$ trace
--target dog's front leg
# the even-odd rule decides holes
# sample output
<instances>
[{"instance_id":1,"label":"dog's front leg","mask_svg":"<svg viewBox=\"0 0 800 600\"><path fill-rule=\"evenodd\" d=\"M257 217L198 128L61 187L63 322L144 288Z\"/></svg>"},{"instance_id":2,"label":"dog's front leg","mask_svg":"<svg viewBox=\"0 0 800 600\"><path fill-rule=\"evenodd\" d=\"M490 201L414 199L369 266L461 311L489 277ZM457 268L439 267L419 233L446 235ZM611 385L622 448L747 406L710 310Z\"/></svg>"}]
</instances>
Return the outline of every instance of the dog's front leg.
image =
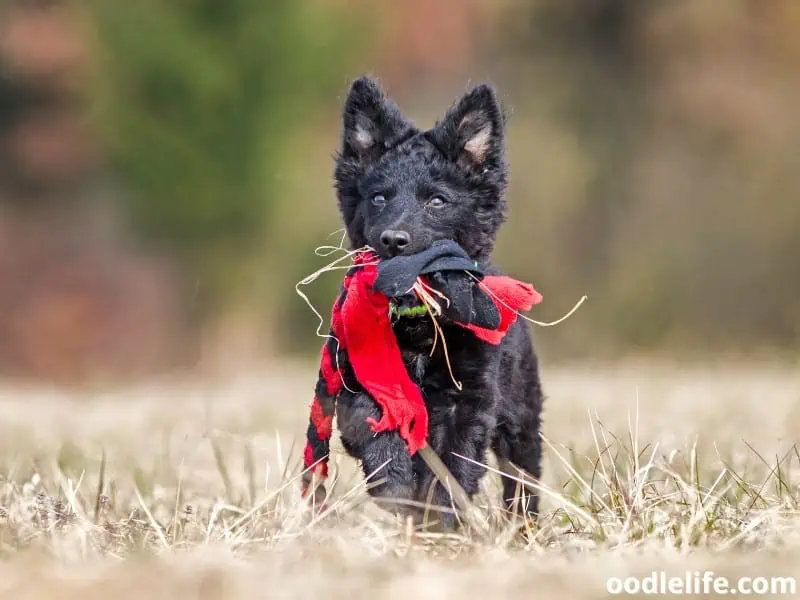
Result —
<instances>
[{"instance_id":1,"label":"dog's front leg","mask_svg":"<svg viewBox=\"0 0 800 600\"><path fill-rule=\"evenodd\" d=\"M438 398L428 398L429 414L429 443L470 498L478 491L480 481L486 472L485 459L496 421L494 407L496 400L496 391L491 384L459 392L453 391L443 394ZM455 504L448 489L437 482L421 456L415 454L414 461L415 471L418 475L418 484L415 494L417 500L427 504L432 517L448 530L454 528L457 522L454 510Z\"/></svg>"},{"instance_id":2,"label":"dog's front leg","mask_svg":"<svg viewBox=\"0 0 800 600\"><path fill-rule=\"evenodd\" d=\"M368 478L369 492L379 505L393 512L406 515L411 511L410 504L413 493L413 468L407 445L397 431L390 431L375 433L368 424L369 419L381 420L381 409L369 394L363 391L353 392L344 389L339 396L337 412L337 421L343 446L349 454L360 461L365 477Z\"/></svg>"}]
</instances>

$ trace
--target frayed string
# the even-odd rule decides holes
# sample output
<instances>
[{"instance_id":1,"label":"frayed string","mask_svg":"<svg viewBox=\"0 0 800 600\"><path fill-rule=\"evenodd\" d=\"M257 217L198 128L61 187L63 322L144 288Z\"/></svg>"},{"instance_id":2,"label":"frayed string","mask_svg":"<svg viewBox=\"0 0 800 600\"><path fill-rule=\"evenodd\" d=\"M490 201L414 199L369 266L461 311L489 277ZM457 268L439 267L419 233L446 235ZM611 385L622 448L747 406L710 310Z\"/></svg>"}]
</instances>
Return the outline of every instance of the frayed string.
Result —
<instances>
[{"instance_id":1,"label":"frayed string","mask_svg":"<svg viewBox=\"0 0 800 600\"><path fill-rule=\"evenodd\" d=\"M434 328L434 338L431 350L429 356L433 356L438 341L441 337L444 355L450 378L456 388L460 391L463 389L463 384L455 378L449 356L446 338L436 318L442 314L441 306L434 297L434 294L440 297L446 304L449 308L450 300L443 293L427 285L422 279L418 277L412 289L421 301L428 306L428 313L432 321Z\"/></svg>"},{"instance_id":2,"label":"frayed string","mask_svg":"<svg viewBox=\"0 0 800 600\"><path fill-rule=\"evenodd\" d=\"M570 311L560 318L551 322L543 322L535 320L515 310L503 301L486 286L480 285L480 280L473 274L467 271L464 271L478 283L481 289L492 297L498 302L513 312L519 317L531 323L541 327L550 327L558 324L564 321L577 311L578 309L589 296L583 295Z\"/></svg>"},{"instance_id":3,"label":"frayed string","mask_svg":"<svg viewBox=\"0 0 800 600\"><path fill-rule=\"evenodd\" d=\"M340 368L338 360L338 353L340 346L340 341L335 335L322 332L325 320L321 313L316 309L308 297L299 287L309 285L318 279L323 273L339 270L346 270L351 268L353 264L339 264L357 255L372 251L371 247L365 246L355 250L348 250L343 247L346 234L345 231L338 246L323 245L316 248L314 253L318 256L327 257L339 252L345 253L341 256L302 279L295 284L295 290L318 319L315 335L326 340L334 339L336 343L336 351L335 356L336 368L345 389L353 393L357 393L347 386ZM330 235L332 235L344 230L338 230ZM365 263L365 265L377 264L378 263Z\"/></svg>"}]
</instances>

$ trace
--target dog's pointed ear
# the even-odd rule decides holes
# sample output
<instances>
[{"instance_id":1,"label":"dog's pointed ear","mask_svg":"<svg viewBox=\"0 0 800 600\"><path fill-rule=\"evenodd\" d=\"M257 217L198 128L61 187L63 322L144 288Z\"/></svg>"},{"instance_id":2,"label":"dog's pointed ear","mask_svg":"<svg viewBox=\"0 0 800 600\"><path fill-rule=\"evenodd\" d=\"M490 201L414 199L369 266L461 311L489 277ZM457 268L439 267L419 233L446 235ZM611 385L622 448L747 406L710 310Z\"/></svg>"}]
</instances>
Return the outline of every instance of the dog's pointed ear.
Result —
<instances>
[{"instance_id":1,"label":"dog's pointed ear","mask_svg":"<svg viewBox=\"0 0 800 600\"><path fill-rule=\"evenodd\" d=\"M377 160L389 148L405 136L413 127L412 123L405 118L395 103L387 97L375 80L367 76L362 76L354 81L348 93L343 112L343 134L341 156L345 159L358 159L362 164Z\"/></svg>"},{"instance_id":2,"label":"dog's pointed ear","mask_svg":"<svg viewBox=\"0 0 800 600\"><path fill-rule=\"evenodd\" d=\"M432 141L439 149L463 168L480 172L485 170L503 166L505 115L493 88L487 84L482 84L469 91L451 107L445 116L430 132Z\"/></svg>"},{"instance_id":3,"label":"dog's pointed ear","mask_svg":"<svg viewBox=\"0 0 800 600\"><path fill-rule=\"evenodd\" d=\"M353 81L344 105L342 145L337 157L334 176L339 206L353 247L360 247L367 243L363 230L363 203L358 187L359 182L370 166L376 163L387 150L416 130L411 122L406 119L394 102L387 97L375 80L365 75Z\"/></svg>"}]
</instances>

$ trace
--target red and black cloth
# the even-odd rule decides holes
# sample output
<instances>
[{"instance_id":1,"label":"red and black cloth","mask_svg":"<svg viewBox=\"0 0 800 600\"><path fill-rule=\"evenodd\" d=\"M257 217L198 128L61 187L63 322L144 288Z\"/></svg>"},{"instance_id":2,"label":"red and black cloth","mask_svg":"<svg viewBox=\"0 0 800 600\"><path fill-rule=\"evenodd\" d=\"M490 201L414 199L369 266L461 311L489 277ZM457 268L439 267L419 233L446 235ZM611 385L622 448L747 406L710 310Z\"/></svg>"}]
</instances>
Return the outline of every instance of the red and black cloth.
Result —
<instances>
[{"instance_id":1,"label":"red and black cloth","mask_svg":"<svg viewBox=\"0 0 800 600\"><path fill-rule=\"evenodd\" d=\"M498 345L521 311L526 311L543 299L531 285L506 276L488 275L454 241L439 242L422 253L382 260L372 252L357 253L353 267L345 276L342 291L333 306L331 321L331 338L323 345L319 375L311 408L304 458L303 496L308 494L314 475L321 479L327 478L329 449L336 399L343 388L343 378L338 368L337 353L345 353L357 381L381 408L381 419L369 423L374 432L397 430L408 446L411 456L427 444L428 414L422 394L407 372L393 331L390 310L392 299L408 297L417 278L447 297L444 315L485 342Z\"/></svg>"}]
</instances>

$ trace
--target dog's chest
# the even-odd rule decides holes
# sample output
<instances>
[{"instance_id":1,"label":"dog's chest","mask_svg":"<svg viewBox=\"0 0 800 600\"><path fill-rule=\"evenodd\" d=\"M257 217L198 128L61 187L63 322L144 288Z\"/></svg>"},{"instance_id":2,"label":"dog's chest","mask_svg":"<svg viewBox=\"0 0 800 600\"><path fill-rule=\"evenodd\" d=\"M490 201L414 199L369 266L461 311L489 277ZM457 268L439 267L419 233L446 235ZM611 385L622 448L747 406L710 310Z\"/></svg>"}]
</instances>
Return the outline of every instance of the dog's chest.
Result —
<instances>
[{"instance_id":1,"label":"dog's chest","mask_svg":"<svg viewBox=\"0 0 800 600\"><path fill-rule=\"evenodd\" d=\"M423 383L430 363L430 359L426 353L411 350L401 351L402 358L411 379L420 387Z\"/></svg>"},{"instance_id":2,"label":"dog's chest","mask_svg":"<svg viewBox=\"0 0 800 600\"><path fill-rule=\"evenodd\" d=\"M452 328L444 327L438 335L428 318L418 318L416 319L404 319L394 324L394 329L402 359L410 378L421 390L427 401L431 401L431 395L435 396L448 395L457 389L450 372L458 372L458 362L461 358L458 348L461 344ZM445 343L451 346L449 354L444 349Z\"/></svg>"},{"instance_id":3,"label":"dog's chest","mask_svg":"<svg viewBox=\"0 0 800 600\"><path fill-rule=\"evenodd\" d=\"M432 419L440 423L445 421L449 422L453 417L458 404L460 395L451 378L439 371L443 366L435 357L431 358L429 352L401 351L402 358L410 378L419 388Z\"/></svg>"},{"instance_id":4,"label":"dog's chest","mask_svg":"<svg viewBox=\"0 0 800 600\"><path fill-rule=\"evenodd\" d=\"M410 376L415 383L421 386L431 363L430 355L434 340L434 332L429 320L420 318L403 319L393 324L393 328L403 361Z\"/></svg>"}]
</instances>

